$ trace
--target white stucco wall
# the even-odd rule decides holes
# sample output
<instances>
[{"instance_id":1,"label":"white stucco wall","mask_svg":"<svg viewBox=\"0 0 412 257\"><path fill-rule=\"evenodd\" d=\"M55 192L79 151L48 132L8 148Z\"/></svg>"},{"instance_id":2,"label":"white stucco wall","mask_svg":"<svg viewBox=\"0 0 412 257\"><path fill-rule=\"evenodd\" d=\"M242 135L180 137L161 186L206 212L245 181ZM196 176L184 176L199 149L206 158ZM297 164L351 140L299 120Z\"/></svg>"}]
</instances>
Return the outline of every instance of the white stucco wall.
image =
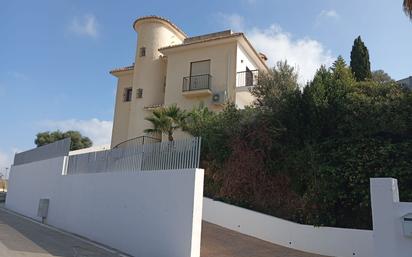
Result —
<instances>
[{"instance_id":1,"label":"white stucco wall","mask_svg":"<svg viewBox=\"0 0 412 257\"><path fill-rule=\"evenodd\" d=\"M203 203L203 219L211 223L248 235L276 244L299 250L323 255L341 257L351 257L355 256L362 257L373 257L373 244L372 231L366 230L347 229L326 227L317 227L299 224L242 208L217 201L208 198L204 198Z\"/></svg>"},{"instance_id":2,"label":"white stucco wall","mask_svg":"<svg viewBox=\"0 0 412 257\"><path fill-rule=\"evenodd\" d=\"M400 202L399 197L398 184L396 179L390 178L375 178L371 180L371 195L373 218L373 223L374 247L375 257L408 257L412 256L412 237L404 237L402 225L402 216L412 212L412 203Z\"/></svg>"},{"instance_id":3,"label":"white stucco wall","mask_svg":"<svg viewBox=\"0 0 412 257\"><path fill-rule=\"evenodd\" d=\"M130 172L117 172L71 175L62 175L64 164L66 156L12 167L10 175L10 182L8 195L5 207L22 214L36 219L39 199L49 197L50 201L47 223L51 225L118 249L134 256L155 256L182 257L187 256L200 257L200 240L203 185L203 169Z\"/></svg>"},{"instance_id":4,"label":"white stucco wall","mask_svg":"<svg viewBox=\"0 0 412 257\"><path fill-rule=\"evenodd\" d=\"M246 72L246 66L250 70L259 70L259 67L243 47L241 44L237 44L236 55L236 73L237 71L236 80L236 92L235 103L238 108L243 109L247 106L252 104L255 99L249 91L248 89L244 88L237 87L242 83L244 83L244 77L239 80L239 76L239 72ZM245 75L240 75L241 77Z\"/></svg>"},{"instance_id":5,"label":"white stucco wall","mask_svg":"<svg viewBox=\"0 0 412 257\"><path fill-rule=\"evenodd\" d=\"M247 67L251 70L256 70L258 66L246 52L243 47L239 44L237 46L236 68L236 72L241 72L246 71L246 67Z\"/></svg>"}]
</instances>

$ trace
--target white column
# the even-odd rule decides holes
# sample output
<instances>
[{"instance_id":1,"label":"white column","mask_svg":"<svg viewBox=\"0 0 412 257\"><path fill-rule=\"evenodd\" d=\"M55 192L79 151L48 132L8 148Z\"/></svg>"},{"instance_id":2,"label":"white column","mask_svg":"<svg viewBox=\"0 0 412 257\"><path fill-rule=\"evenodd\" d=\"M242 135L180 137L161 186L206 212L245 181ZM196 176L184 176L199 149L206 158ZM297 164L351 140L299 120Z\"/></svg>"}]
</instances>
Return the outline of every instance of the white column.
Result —
<instances>
[{"instance_id":1,"label":"white column","mask_svg":"<svg viewBox=\"0 0 412 257\"><path fill-rule=\"evenodd\" d=\"M399 240L402 236L401 224L401 220L398 216L397 205L399 202L399 194L397 180L392 178L373 178L370 180L371 194L371 202L373 222L373 229L374 247L375 257L392 257L403 256L398 249L398 244Z\"/></svg>"}]
</instances>

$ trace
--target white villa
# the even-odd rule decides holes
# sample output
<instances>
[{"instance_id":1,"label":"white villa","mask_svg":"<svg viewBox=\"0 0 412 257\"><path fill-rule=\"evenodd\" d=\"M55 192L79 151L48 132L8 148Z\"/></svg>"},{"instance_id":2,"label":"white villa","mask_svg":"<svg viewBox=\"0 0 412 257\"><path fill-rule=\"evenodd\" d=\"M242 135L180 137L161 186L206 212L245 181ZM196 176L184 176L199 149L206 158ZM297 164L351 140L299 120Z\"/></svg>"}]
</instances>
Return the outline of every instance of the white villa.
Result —
<instances>
[{"instance_id":1,"label":"white villa","mask_svg":"<svg viewBox=\"0 0 412 257\"><path fill-rule=\"evenodd\" d=\"M137 19L133 24L133 28L138 34L135 61L133 65L113 70L109 72L118 79L112 139L111 143L112 147L124 141L144 135L144 130L150 127L150 123L144 119L156 108L176 104L181 108L188 110L202 103L210 109L218 111L223 108L223 103L229 102L234 103L241 108L252 103L253 98L248 89L256 84L258 70L264 71L268 69L265 55L257 52L247 39L243 33L235 33L229 30L192 37L188 37L179 27L164 18L156 16L146 16Z\"/></svg>"}]
</instances>

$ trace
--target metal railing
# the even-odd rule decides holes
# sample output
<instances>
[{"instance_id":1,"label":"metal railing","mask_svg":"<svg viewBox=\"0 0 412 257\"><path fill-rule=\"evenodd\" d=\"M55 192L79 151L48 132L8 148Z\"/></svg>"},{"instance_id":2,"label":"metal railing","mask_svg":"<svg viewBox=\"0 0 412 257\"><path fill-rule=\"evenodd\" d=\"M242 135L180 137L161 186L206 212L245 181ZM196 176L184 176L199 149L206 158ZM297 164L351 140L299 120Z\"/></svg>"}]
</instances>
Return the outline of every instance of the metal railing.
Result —
<instances>
[{"instance_id":1,"label":"metal railing","mask_svg":"<svg viewBox=\"0 0 412 257\"><path fill-rule=\"evenodd\" d=\"M202 74L204 75L199 75L184 77L183 80L183 92L190 91L200 90L205 89L210 89L211 87L211 75L207 74Z\"/></svg>"},{"instance_id":2,"label":"metal railing","mask_svg":"<svg viewBox=\"0 0 412 257\"><path fill-rule=\"evenodd\" d=\"M257 70L249 70L247 71L237 72L237 81L236 86L239 87L245 87L256 86L258 83L259 71Z\"/></svg>"},{"instance_id":3,"label":"metal railing","mask_svg":"<svg viewBox=\"0 0 412 257\"><path fill-rule=\"evenodd\" d=\"M162 141L160 139L148 136L140 136L122 142L111 148L116 148L131 147L139 145L157 143Z\"/></svg>"},{"instance_id":4,"label":"metal railing","mask_svg":"<svg viewBox=\"0 0 412 257\"><path fill-rule=\"evenodd\" d=\"M129 147L114 148L110 150L69 156L66 174L96 173L103 172L118 172L127 171L132 172L148 170L159 170L180 169L199 168L201 138L191 138L189 139L148 144L136 145Z\"/></svg>"},{"instance_id":5,"label":"metal railing","mask_svg":"<svg viewBox=\"0 0 412 257\"><path fill-rule=\"evenodd\" d=\"M26 151L20 153L16 153L14 159L14 165L19 165L28 163L38 161L49 159L61 156L67 156L70 150L71 140L70 138L66 138L61 140Z\"/></svg>"}]
</instances>

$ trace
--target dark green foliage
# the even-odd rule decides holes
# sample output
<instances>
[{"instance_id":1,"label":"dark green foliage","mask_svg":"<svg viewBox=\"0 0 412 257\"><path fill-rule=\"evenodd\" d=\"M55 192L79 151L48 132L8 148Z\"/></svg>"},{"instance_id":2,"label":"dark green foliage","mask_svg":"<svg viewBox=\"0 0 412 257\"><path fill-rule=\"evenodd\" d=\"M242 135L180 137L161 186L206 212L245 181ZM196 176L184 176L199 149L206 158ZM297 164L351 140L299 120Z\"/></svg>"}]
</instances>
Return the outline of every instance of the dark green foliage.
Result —
<instances>
[{"instance_id":1,"label":"dark green foliage","mask_svg":"<svg viewBox=\"0 0 412 257\"><path fill-rule=\"evenodd\" d=\"M61 140L65 138L71 138L71 143L70 150L76 150L91 147L92 145L92 141L87 137L82 136L80 132L76 131L70 131L62 132L58 130L57 131L49 132L49 131L38 133L36 136L35 143L37 147L55 142Z\"/></svg>"},{"instance_id":2,"label":"dark green foliage","mask_svg":"<svg viewBox=\"0 0 412 257\"><path fill-rule=\"evenodd\" d=\"M359 37L355 39L354 44L352 48L351 55L351 59L350 66L355 77L357 81L364 81L370 79L371 79L372 76L370 67L369 54L368 50L361 38L360 35Z\"/></svg>"},{"instance_id":3,"label":"dark green foliage","mask_svg":"<svg viewBox=\"0 0 412 257\"><path fill-rule=\"evenodd\" d=\"M398 179L402 201L412 201L412 92L403 89L392 81L382 81L378 82L371 80L357 82L343 58L339 57L331 68L321 67L312 81L301 92L298 87L294 70L285 63L280 63L270 72L259 77L259 84L252 92L257 98L255 105L244 110L239 110L230 105L221 113L213 113L202 106L189 114L188 131L197 136L202 136L202 165L205 169L205 192L207 196L287 219L309 224L356 228L371 228L369 181L371 177L393 177Z\"/></svg>"},{"instance_id":4,"label":"dark green foliage","mask_svg":"<svg viewBox=\"0 0 412 257\"><path fill-rule=\"evenodd\" d=\"M412 174L411 170L412 164L411 158L412 154L412 139L396 140L379 137L368 137L352 138L346 137L338 139L331 139L317 145L315 150L316 154L313 173L314 175L309 182L310 187L304 196L308 199L306 207L306 222L321 225L361 228L366 229L372 228L371 217L369 182L370 177L393 177L399 179L401 198L407 200L412 200Z\"/></svg>"}]
</instances>

